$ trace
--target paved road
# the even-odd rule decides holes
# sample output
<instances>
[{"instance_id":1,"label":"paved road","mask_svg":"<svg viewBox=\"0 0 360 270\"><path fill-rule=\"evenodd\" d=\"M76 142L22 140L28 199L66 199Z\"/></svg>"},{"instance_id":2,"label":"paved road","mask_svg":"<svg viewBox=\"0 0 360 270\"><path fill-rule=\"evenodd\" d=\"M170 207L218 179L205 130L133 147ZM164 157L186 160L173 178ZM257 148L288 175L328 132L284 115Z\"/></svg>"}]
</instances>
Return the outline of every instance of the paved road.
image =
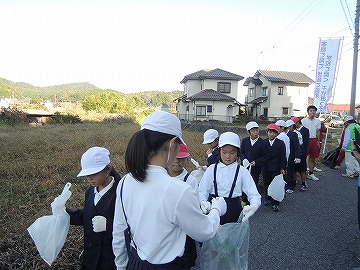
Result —
<instances>
[{"instance_id":1,"label":"paved road","mask_svg":"<svg viewBox=\"0 0 360 270\"><path fill-rule=\"evenodd\" d=\"M249 255L249 270L258 270L263 269L278 270L332 269L343 270L360 268L360 261L358 257L360 253L360 233L357 221L357 180L341 177L345 170L344 166L339 170L333 170L322 164L323 172L315 174L320 178L320 181L307 180L309 188L306 192L301 192L297 189L295 193L287 196L280 206L280 212L273 212L269 206L261 206L254 216L250 218L250 225L251 229Z\"/></svg>"}]
</instances>

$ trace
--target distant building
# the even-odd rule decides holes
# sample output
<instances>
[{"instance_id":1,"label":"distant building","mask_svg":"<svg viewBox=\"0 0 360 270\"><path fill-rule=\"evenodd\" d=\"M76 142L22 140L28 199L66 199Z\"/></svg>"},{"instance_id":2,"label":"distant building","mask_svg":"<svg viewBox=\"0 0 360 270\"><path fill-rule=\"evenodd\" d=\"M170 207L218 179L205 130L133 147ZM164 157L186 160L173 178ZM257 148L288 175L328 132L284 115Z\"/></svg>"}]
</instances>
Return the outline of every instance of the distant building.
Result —
<instances>
[{"instance_id":1,"label":"distant building","mask_svg":"<svg viewBox=\"0 0 360 270\"><path fill-rule=\"evenodd\" d=\"M236 100L238 95L238 82L245 77L223 70L216 68L218 69L206 70L205 69L186 75L181 82L184 86L184 91L182 96L176 99L177 103L177 111L179 119L189 121L211 121L213 120L227 122L233 122L234 118L239 114L239 106L245 106Z\"/></svg>"},{"instance_id":2,"label":"distant building","mask_svg":"<svg viewBox=\"0 0 360 270\"><path fill-rule=\"evenodd\" d=\"M314 81L303 73L297 72L278 71L266 70L257 70L253 77L248 77L243 85L248 87L248 92L245 99L247 106L247 114L254 117L277 118L295 116L306 116L307 100L309 92L309 87Z\"/></svg>"}]
</instances>

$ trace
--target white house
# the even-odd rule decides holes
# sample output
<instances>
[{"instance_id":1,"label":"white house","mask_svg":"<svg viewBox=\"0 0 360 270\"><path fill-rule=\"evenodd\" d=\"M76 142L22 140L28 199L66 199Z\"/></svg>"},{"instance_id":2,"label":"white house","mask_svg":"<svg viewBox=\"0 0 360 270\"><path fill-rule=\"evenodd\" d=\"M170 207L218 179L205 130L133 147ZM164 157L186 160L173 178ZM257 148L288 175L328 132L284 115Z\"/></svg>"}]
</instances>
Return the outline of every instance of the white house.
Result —
<instances>
[{"instance_id":1,"label":"white house","mask_svg":"<svg viewBox=\"0 0 360 270\"><path fill-rule=\"evenodd\" d=\"M298 116L305 116L308 103L308 97L311 91L309 87L314 81L303 73L297 72L262 70L258 70L253 77L248 77L243 85L248 87L248 91L245 100L248 115L256 117L262 116L269 118L289 117L293 115Z\"/></svg>"},{"instance_id":2,"label":"white house","mask_svg":"<svg viewBox=\"0 0 360 270\"><path fill-rule=\"evenodd\" d=\"M176 100L177 102L177 111L179 119L190 121L205 121L214 120L228 122L232 122L235 117L239 114L239 107L244 106L237 101L238 91L238 82L245 77L232 73L217 68L212 70L202 70L186 75L180 83L184 84L184 94Z\"/></svg>"}]
</instances>

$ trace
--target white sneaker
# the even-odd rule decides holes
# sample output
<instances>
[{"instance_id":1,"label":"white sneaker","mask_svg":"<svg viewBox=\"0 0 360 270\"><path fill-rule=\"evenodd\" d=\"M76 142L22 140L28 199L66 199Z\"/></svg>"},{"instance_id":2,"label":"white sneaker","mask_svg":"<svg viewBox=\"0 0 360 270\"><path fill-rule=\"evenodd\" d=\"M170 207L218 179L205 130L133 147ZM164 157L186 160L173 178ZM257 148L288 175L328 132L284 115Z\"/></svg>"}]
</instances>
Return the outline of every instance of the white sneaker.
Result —
<instances>
[{"instance_id":1,"label":"white sneaker","mask_svg":"<svg viewBox=\"0 0 360 270\"><path fill-rule=\"evenodd\" d=\"M316 167L314 167L313 171L322 172L323 170Z\"/></svg>"},{"instance_id":2,"label":"white sneaker","mask_svg":"<svg viewBox=\"0 0 360 270\"><path fill-rule=\"evenodd\" d=\"M314 180L312 181L317 181L320 179L318 178L313 174L310 174L306 177L309 179Z\"/></svg>"}]
</instances>

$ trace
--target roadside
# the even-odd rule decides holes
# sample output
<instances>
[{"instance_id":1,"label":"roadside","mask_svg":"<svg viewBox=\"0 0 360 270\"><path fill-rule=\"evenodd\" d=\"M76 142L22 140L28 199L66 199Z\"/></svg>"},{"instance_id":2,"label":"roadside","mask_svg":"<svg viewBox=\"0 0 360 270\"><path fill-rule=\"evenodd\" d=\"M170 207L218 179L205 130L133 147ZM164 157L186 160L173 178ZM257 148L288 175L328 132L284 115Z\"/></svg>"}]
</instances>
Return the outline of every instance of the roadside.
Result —
<instances>
[{"instance_id":1,"label":"roadside","mask_svg":"<svg viewBox=\"0 0 360 270\"><path fill-rule=\"evenodd\" d=\"M280 212L273 212L269 207L261 206L257 212L250 220L251 236L250 234L249 270L264 269L294 270L315 269L337 269L345 270L360 267L360 262L358 258L360 254L360 233L357 221L357 179L346 178L341 176L345 169L343 165L340 170L330 169L324 165L320 165L324 172L315 173L320 179L320 181L307 180L309 189L301 193L297 187L295 194L288 194L280 206Z\"/></svg>"}]
</instances>

